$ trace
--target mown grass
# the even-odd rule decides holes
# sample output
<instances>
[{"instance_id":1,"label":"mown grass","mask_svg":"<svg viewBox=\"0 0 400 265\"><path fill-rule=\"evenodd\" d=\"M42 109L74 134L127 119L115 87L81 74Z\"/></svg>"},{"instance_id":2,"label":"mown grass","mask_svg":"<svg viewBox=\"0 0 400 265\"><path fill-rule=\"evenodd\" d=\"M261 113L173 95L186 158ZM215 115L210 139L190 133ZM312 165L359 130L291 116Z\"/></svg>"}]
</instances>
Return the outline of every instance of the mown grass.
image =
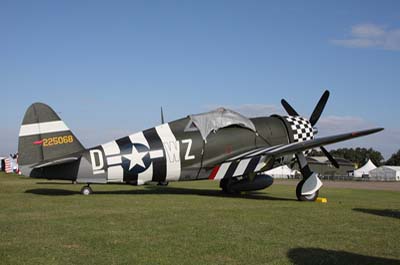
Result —
<instances>
[{"instance_id":1,"label":"mown grass","mask_svg":"<svg viewBox=\"0 0 400 265\"><path fill-rule=\"evenodd\" d=\"M319 196L328 197L328 204L296 202L293 186L274 185L264 191L240 196L223 196L218 189L218 183L209 181L172 183L168 187L113 185L92 185L95 195L83 196L78 193L82 185L30 179L21 176L0 174L0 264L238 264L400 264L400 192L323 188Z\"/></svg>"}]
</instances>

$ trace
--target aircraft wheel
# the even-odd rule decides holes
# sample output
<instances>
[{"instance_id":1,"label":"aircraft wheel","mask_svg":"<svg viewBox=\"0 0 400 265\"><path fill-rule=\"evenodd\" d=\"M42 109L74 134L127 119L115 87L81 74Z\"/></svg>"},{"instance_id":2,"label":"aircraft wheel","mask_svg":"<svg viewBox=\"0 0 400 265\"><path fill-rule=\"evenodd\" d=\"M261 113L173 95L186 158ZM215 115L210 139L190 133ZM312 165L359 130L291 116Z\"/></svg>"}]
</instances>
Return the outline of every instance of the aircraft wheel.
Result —
<instances>
[{"instance_id":1,"label":"aircraft wheel","mask_svg":"<svg viewBox=\"0 0 400 265\"><path fill-rule=\"evenodd\" d=\"M161 186L168 186L169 182L168 181L160 182L162 181L158 182L158 184L156 185Z\"/></svg>"},{"instance_id":2,"label":"aircraft wheel","mask_svg":"<svg viewBox=\"0 0 400 265\"><path fill-rule=\"evenodd\" d=\"M89 195L93 193L93 190L89 187L91 186L84 186L81 190L81 194L84 195Z\"/></svg>"},{"instance_id":3,"label":"aircraft wheel","mask_svg":"<svg viewBox=\"0 0 400 265\"><path fill-rule=\"evenodd\" d=\"M315 201L318 197L319 191L316 191L315 193L308 195L302 195L301 192L303 185L305 181L306 180L301 180L298 184L296 188L296 195L298 200L301 201Z\"/></svg>"}]
</instances>

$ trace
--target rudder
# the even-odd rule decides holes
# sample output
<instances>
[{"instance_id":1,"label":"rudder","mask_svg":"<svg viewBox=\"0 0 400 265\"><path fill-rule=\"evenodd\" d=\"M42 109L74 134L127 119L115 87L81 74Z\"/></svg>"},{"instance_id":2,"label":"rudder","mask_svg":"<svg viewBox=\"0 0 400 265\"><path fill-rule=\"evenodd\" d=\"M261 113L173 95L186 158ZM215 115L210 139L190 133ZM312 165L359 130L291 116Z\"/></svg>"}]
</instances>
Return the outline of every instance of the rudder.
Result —
<instances>
[{"instance_id":1,"label":"rudder","mask_svg":"<svg viewBox=\"0 0 400 265\"><path fill-rule=\"evenodd\" d=\"M19 156L18 161L20 166L34 165L42 162L56 159L85 150L83 146L57 114L56 112L47 105L42 103L34 103L27 109L20 130L18 148Z\"/></svg>"}]
</instances>

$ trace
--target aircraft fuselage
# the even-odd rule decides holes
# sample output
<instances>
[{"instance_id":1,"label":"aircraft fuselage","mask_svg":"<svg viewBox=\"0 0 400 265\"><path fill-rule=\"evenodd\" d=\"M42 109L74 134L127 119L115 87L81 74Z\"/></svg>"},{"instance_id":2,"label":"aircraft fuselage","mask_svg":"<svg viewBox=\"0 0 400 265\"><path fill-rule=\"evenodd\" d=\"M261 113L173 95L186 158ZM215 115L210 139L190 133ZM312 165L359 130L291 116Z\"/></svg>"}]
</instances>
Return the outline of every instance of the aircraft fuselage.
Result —
<instances>
[{"instance_id":1,"label":"aircraft fuselage","mask_svg":"<svg viewBox=\"0 0 400 265\"><path fill-rule=\"evenodd\" d=\"M32 176L54 179L65 179L72 180L82 183L128 183L141 185L153 181L159 182L170 181L197 180L209 178L213 168L229 158L257 148L289 143L289 137L282 117L272 116L251 119L256 128L256 132L239 126L230 126L212 133L204 141L199 131L194 127L190 127L191 121L189 117L170 122L85 150L78 161L63 165L66 170L60 170L60 165L54 167L54 172L51 166L41 170L40 174L33 174Z\"/></svg>"}]
</instances>

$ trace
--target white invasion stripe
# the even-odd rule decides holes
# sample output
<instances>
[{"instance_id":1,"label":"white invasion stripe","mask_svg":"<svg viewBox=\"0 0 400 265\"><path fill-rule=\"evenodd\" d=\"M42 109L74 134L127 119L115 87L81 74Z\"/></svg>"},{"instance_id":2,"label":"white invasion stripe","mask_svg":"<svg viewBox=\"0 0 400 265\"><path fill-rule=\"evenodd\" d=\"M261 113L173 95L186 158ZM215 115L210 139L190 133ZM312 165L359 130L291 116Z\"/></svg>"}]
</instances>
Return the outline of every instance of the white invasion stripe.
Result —
<instances>
[{"instance_id":1,"label":"white invasion stripe","mask_svg":"<svg viewBox=\"0 0 400 265\"><path fill-rule=\"evenodd\" d=\"M250 159L244 159L240 161L233 175L234 176L242 176L250 161Z\"/></svg>"},{"instance_id":2,"label":"white invasion stripe","mask_svg":"<svg viewBox=\"0 0 400 265\"><path fill-rule=\"evenodd\" d=\"M163 151L164 150L157 150L153 151L150 151L150 158L153 159L159 158L164 156Z\"/></svg>"},{"instance_id":3,"label":"white invasion stripe","mask_svg":"<svg viewBox=\"0 0 400 265\"><path fill-rule=\"evenodd\" d=\"M115 156L111 157L107 157L107 164L110 165L120 164L122 163L122 159L121 156Z\"/></svg>"},{"instance_id":4,"label":"white invasion stripe","mask_svg":"<svg viewBox=\"0 0 400 265\"><path fill-rule=\"evenodd\" d=\"M102 147L106 156L112 155L116 155L120 154L120 149L118 145L115 141L112 141L102 145Z\"/></svg>"},{"instance_id":5,"label":"white invasion stripe","mask_svg":"<svg viewBox=\"0 0 400 265\"><path fill-rule=\"evenodd\" d=\"M155 128L163 144L166 155L166 162L167 166L166 175L166 180L169 181L179 180L181 172L180 149L179 143L176 139L171 130L168 124L164 124L156 127Z\"/></svg>"},{"instance_id":6,"label":"white invasion stripe","mask_svg":"<svg viewBox=\"0 0 400 265\"><path fill-rule=\"evenodd\" d=\"M260 161L257 166L255 170L254 171L254 172L258 172L259 171L264 167L266 163L264 161Z\"/></svg>"},{"instance_id":7,"label":"white invasion stripe","mask_svg":"<svg viewBox=\"0 0 400 265\"><path fill-rule=\"evenodd\" d=\"M223 163L220 167L214 179L214 180L218 180L222 179L225 175L228 169L231 164L230 162L228 163Z\"/></svg>"},{"instance_id":8,"label":"white invasion stripe","mask_svg":"<svg viewBox=\"0 0 400 265\"><path fill-rule=\"evenodd\" d=\"M143 172L138 174L138 185L142 185L148 182L152 181L153 173L153 167L151 163L148 169L147 167L147 170Z\"/></svg>"},{"instance_id":9,"label":"white invasion stripe","mask_svg":"<svg viewBox=\"0 0 400 265\"><path fill-rule=\"evenodd\" d=\"M55 121L38 123L22 125L20 129L19 135L20 137L24 136L28 136L42 134L57 132L65 131L69 131L69 129L63 121L59 120L60 121Z\"/></svg>"},{"instance_id":10,"label":"white invasion stripe","mask_svg":"<svg viewBox=\"0 0 400 265\"><path fill-rule=\"evenodd\" d=\"M130 139L132 143L137 143L145 145L148 149L149 147L149 145L145 137L144 136L143 132L139 132L134 134L133 134L129 136Z\"/></svg>"},{"instance_id":11,"label":"white invasion stripe","mask_svg":"<svg viewBox=\"0 0 400 265\"><path fill-rule=\"evenodd\" d=\"M152 180L153 174L153 168L151 163L149 167L145 171L138 174L138 178L137 183L138 185L142 185ZM139 132L129 136L131 142L134 143L142 144L149 148L149 144L148 144L147 140L144 135L143 132ZM151 153L150 151L150 157L151 155L152 151Z\"/></svg>"},{"instance_id":12,"label":"white invasion stripe","mask_svg":"<svg viewBox=\"0 0 400 265\"><path fill-rule=\"evenodd\" d=\"M123 170L122 166L110 166L112 167L108 167L108 171L107 182L123 182Z\"/></svg>"}]
</instances>

